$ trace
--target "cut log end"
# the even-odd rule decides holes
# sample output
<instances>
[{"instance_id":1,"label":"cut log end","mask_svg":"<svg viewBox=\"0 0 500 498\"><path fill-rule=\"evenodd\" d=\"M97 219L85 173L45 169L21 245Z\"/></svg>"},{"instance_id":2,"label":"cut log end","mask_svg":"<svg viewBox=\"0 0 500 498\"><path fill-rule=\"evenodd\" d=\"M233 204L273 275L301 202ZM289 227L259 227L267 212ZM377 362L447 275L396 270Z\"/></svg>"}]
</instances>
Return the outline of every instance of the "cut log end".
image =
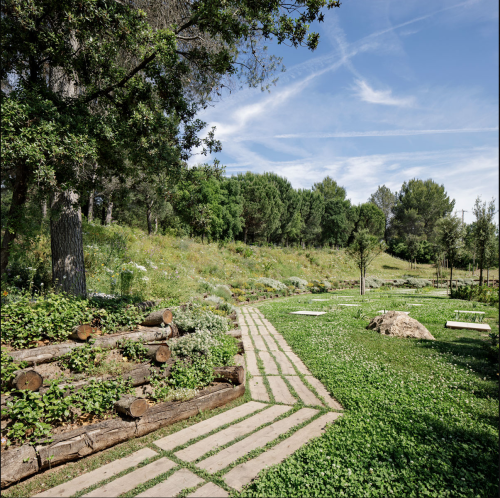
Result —
<instances>
[{"instance_id":1,"label":"cut log end","mask_svg":"<svg viewBox=\"0 0 500 498\"><path fill-rule=\"evenodd\" d=\"M12 387L18 390L25 390L36 391L40 388L43 383L43 377L39 373L34 370L23 370L15 373L15 376L11 383Z\"/></svg>"},{"instance_id":2,"label":"cut log end","mask_svg":"<svg viewBox=\"0 0 500 498\"><path fill-rule=\"evenodd\" d=\"M129 416L136 418L143 416L145 414L149 407L147 400L143 398L137 398L130 395L126 395L119 399L114 405L116 410Z\"/></svg>"},{"instance_id":3,"label":"cut log end","mask_svg":"<svg viewBox=\"0 0 500 498\"><path fill-rule=\"evenodd\" d=\"M171 356L171 352L168 346L166 345L160 345L156 351L155 360L160 363L165 363Z\"/></svg>"},{"instance_id":4,"label":"cut log end","mask_svg":"<svg viewBox=\"0 0 500 498\"><path fill-rule=\"evenodd\" d=\"M78 340L83 341L87 340L92 334L92 329L91 325L87 324L82 324L84 325L79 325L74 327L69 337L70 338L74 340Z\"/></svg>"}]
</instances>

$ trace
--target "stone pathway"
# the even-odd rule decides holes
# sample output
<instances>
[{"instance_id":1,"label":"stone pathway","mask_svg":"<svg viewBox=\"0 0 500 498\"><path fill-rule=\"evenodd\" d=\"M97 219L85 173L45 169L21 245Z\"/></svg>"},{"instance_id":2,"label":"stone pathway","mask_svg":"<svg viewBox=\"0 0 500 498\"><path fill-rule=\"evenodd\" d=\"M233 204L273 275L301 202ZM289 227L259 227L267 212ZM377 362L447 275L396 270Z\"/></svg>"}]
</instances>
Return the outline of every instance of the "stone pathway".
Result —
<instances>
[{"instance_id":1,"label":"stone pathway","mask_svg":"<svg viewBox=\"0 0 500 498\"><path fill-rule=\"evenodd\" d=\"M38 497L69 497L77 494L87 497L117 497L123 495L141 497L173 497L181 494L190 497L228 497L231 489L239 491L265 469L281 462L310 440L321 435L327 426L342 415L342 408L318 379L314 378L297 355L293 353L284 339L257 308L247 307L241 309L238 320L245 349L247 384L253 400L155 441L152 445L42 493ZM250 459L247 455L256 450L258 454ZM90 487L95 487L89 493L81 494ZM276 444L276 438L288 436ZM212 474L218 484L210 481Z\"/></svg>"}]
</instances>

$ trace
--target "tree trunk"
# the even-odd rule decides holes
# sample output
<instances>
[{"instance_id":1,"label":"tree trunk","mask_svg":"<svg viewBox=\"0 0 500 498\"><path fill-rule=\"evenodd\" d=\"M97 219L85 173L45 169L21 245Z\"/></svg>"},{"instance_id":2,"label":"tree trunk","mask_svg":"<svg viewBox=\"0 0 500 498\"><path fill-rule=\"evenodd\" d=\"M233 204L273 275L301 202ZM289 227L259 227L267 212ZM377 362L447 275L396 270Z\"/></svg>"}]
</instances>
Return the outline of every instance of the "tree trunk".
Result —
<instances>
[{"instance_id":1,"label":"tree trunk","mask_svg":"<svg viewBox=\"0 0 500 498\"><path fill-rule=\"evenodd\" d=\"M151 235L152 233L152 212L151 207L152 209L152 203L148 203L147 206L147 219L148 235Z\"/></svg>"},{"instance_id":2,"label":"tree trunk","mask_svg":"<svg viewBox=\"0 0 500 498\"><path fill-rule=\"evenodd\" d=\"M3 275L7 267L11 250L11 246L17 235L20 223L23 219L23 208L26 201L30 177L30 173L26 165L20 165L16 171L16 180L9 210L5 224L4 235L2 240L0 264L1 275Z\"/></svg>"},{"instance_id":3,"label":"tree trunk","mask_svg":"<svg viewBox=\"0 0 500 498\"><path fill-rule=\"evenodd\" d=\"M486 285L489 286L489 265L487 268L487 281Z\"/></svg>"},{"instance_id":4,"label":"tree trunk","mask_svg":"<svg viewBox=\"0 0 500 498\"><path fill-rule=\"evenodd\" d=\"M247 244L247 240L248 230L246 226L244 228L244 243Z\"/></svg>"},{"instance_id":5,"label":"tree trunk","mask_svg":"<svg viewBox=\"0 0 500 498\"><path fill-rule=\"evenodd\" d=\"M106 209L105 224L106 225L110 225L112 221L112 217L113 203L111 199L111 197L108 201Z\"/></svg>"},{"instance_id":6,"label":"tree trunk","mask_svg":"<svg viewBox=\"0 0 500 498\"><path fill-rule=\"evenodd\" d=\"M93 216L94 202L95 192L93 188L92 188L89 195L89 202L88 206L87 219L89 223L93 223Z\"/></svg>"},{"instance_id":7,"label":"tree trunk","mask_svg":"<svg viewBox=\"0 0 500 498\"><path fill-rule=\"evenodd\" d=\"M47 199L44 199L42 202L42 207L41 205L42 211L42 218L45 219L47 218Z\"/></svg>"},{"instance_id":8,"label":"tree trunk","mask_svg":"<svg viewBox=\"0 0 500 498\"><path fill-rule=\"evenodd\" d=\"M147 400L143 398L139 398L129 395L123 395L119 400L114 403L115 410L126 415L130 417L137 418L141 417L145 414L149 407Z\"/></svg>"},{"instance_id":9,"label":"tree trunk","mask_svg":"<svg viewBox=\"0 0 500 498\"><path fill-rule=\"evenodd\" d=\"M482 286L483 284L483 266L484 265L480 264L480 268L478 269L480 269L479 282L479 286Z\"/></svg>"},{"instance_id":10,"label":"tree trunk","mask_svg":"<svg viewBox=\"0 0 500 498\"><path fill-rule=\"evenodd\" d=\"M22 361L26 361L28 365L39 364L53 361L63 355L78 347L83 347L82 343L72 342L65 342L65 343L15 351L10 351L9 354L17 364ZM94 344L96 347L100 347L104 349L112 349L118 347L118 342L129 339L135 341L153 342L167 339L171 334L171 328L167 326L163 328L157 327L139 327L138 331L113 334L97 338Z\"/></svg>"},{"instance_id":11,"label":"tree trunk","mask_svg":"<svg viewBox=\"0 0 500 498\"><path fill-rule=\"evenodd\" d=\"M157 234L158 230L158 218L159 217L155 216L155 228L154 233Z\"/></svg>"},{"instance_id":12,"label":"tree trunk","mask_svg":"<svg viewBox=\"0 0 500 498\"><path fill-rule=\"evenodd\" d=\"M73 191L56 192L53 200L50 226L51 230L52 276L54 286L59 290L78 296L87 297L82 232L81 209L78 205L78 194Z\"/></svg>"},{"instance_id":13,"label":"tree trunk","mask_svg":"<svg viewBox=\"0 0 500 498\"><path fill-rule=\"evenodd\" d=\"M167 309L161 309L163 310L158 310L151 313L145 318L141 324L143 326L159 326L162 324L171 324L173 317L171 310Z\"/></svg>"},{"instance_id":14,"label":"tree trunk","mask_svg":"<svg viewBox=\"0 0 500 498\"><path fill-rule=\"evenodd\" d=\"M450 292L449 292L451 296L452 290L452 277L453 269L453 265L451 265L450 268Z\"/></svg>"},{"instance_id":15,"label":"tree trunk","mask_svg":"<svg viewBox=\"0 0 500 498\"><path fill-rule=\"evenodd\" d=\"M11 387L18 390L22 390L37 391L41 386L43 382L43 377L39 373L32 369L28 370L20 370L14 373L14 377L11 383Z\"/></svg>"}]
</instances>

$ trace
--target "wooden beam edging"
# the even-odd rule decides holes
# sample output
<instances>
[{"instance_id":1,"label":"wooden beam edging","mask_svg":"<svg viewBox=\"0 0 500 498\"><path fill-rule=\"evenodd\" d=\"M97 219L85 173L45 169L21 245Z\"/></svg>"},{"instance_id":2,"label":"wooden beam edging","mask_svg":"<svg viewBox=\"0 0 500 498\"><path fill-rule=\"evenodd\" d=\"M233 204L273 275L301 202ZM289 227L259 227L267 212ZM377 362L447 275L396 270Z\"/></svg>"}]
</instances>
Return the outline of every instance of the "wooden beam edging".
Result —
<instances>
[{"instance_id":1,"label":"wooden beam edging","mask_svg":"<svg viewBox=\"0 0 500 498\"><path fill-rule=\"evenodd\" d=\"M16 363L23 361L27 362L29 366L53 361L74 349L82 346L86 343L71 341L58 344L8 352ZM172 330L170 326L164 327L147 327L139 326L138 330L107 335L98 337L94 343L96 347L101 347L105 349L112 349L116 347L119 342L125 339L136 341L144 340L148 342L167 339L171 334Z\"/></svg>"},{"instance_id":2,"label":"wooden beam edging","mask_svg":"<svg viewBox=\"0 0 500 498\"><path fill-rule=\"evenodd\" d=\"M27 444L11 450L3 451L1 455L1 489L5 488L24 478L51 467L92 454L133 438L143 436L161 428L196 415L203 411L210 410L224 405L245 394L245 384L234 387L226 382L203 389L197 396L190 400L162 403L152 406L143 417L135 420L127 417L121 417L78 428L55 436L50 444L34 446Z\"/></svg>"}]
</instances>

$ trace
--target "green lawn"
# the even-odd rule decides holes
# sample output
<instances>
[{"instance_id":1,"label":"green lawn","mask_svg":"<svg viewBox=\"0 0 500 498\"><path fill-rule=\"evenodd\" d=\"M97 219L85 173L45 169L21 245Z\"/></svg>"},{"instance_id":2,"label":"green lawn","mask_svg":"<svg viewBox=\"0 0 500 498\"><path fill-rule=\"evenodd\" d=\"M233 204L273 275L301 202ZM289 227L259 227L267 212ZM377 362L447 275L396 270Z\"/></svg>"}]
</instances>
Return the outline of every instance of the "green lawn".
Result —
<instances>
[{"instance_id":1,"label":"green lawn","mask_svg":"<svg viewBox=\"0 0 500 498\"><path fill-rule=\"evenodd\" d=\"M326 302L312 302L310 297L301 297L259 305L260 309L282 334L310 370L346 408L345 415L321 437L311 442L283 463L267 472L243 492L247 496L255 496L450 497L498 497L498 365L490 362L482 347L485 335L480 332L444 329L445 320L454 319L453 309L473 309L473 303L424 294L406 295L393 293L389 295L372 290L362 302L361 296L343 301L339 298ZM381 309L404 309L427 327L437 341L429 341L388 337L365 329L370 319ZM494 331L498 331L498 309L477 303L475 311L486 311L486 320ZM289 315L288 312L302 309L331 311L319 317ZM339 302L360 303L362 308L340 308ZM424 304L420 307L408 307L411 302Z\"/></svg>"}]
</instances>

